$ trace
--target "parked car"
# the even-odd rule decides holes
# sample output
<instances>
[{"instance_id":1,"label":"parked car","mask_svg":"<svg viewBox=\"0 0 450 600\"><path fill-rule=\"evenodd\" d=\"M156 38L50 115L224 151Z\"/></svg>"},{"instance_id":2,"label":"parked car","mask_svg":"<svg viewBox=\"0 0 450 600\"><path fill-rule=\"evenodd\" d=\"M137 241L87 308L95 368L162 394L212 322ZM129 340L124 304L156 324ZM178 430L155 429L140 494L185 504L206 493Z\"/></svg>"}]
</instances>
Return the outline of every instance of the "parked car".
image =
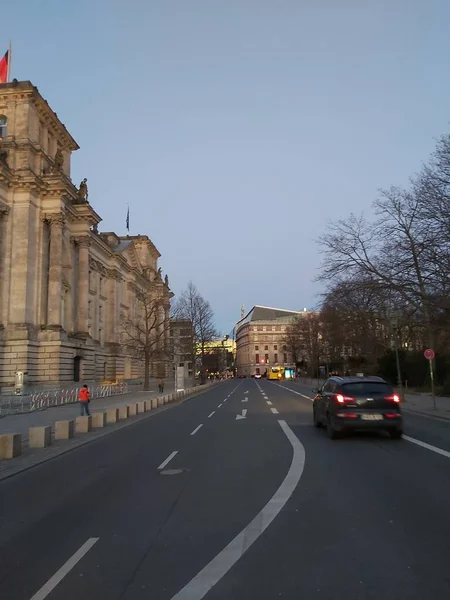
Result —
<instances>
[{"instance_id":1,"label":"parked car","mask_svg":"<svg viewBox=\"0 0 450 600\"><path fill-rule=\"evenodd\" d=\"M313 402L313 417L315 428L325 427L330 438L334 439L347 432L358 430L373 430L386 431L394 438L401 438L403 431L403 422L400 405L400 398L394 391L393 387L380 377L345 377L333 376L328 379L320 389L312 390L315 395Z\"/></svg>"}]
</instances>

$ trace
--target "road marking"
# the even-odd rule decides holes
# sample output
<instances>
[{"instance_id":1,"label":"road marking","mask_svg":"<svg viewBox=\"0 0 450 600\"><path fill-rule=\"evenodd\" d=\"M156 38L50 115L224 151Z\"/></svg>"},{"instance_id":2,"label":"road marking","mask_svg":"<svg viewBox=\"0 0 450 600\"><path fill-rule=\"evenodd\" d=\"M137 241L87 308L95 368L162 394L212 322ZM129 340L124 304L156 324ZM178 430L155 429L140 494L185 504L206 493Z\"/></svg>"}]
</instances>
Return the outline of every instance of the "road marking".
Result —
<instances>
[{"instance_id":1,"label":"road marking","mask_svg":"<svg viewBox=\"0 0 450 600\"><path fill-rule=\"evenodd\" d=\"M158 470L159 470L163 469L176 455L178 452L179 451L174 451L159 465Z\"/></svg>"},{"instance_id":2,"label":"road marking","mask_svg":"<svg viewBox=\"0 0 450 600\"><path fill-rule=\"evenodd\" d=\"M218 406L219 409L221 407L223 403L220 403Z\"/></svg>"},{"instance_id":3,"label":"road marking","mask_svg":"<svg viewBox=\"0 0 450 600\"><path fill-rule=\"evenodd\" d=\"M292 389L287 387L280 384L278 384L279 386L280 387L285 389L306 399L313 401L313 398L312 398Z\"/></svg>"},{"instance_id":4,"label":"road marking","mask_svg":"<svg viewBox=\"0 0 450 600\"><path fill-rule=\"evenodd\" d=\"M89 538L79 549L44 585L30 600L44 600L56 587L62 580L67 575L95 544L100 538Z\"/></svg>"},{"instance_id":5,"label":"road marking","mask_svg":"<svg viewBox=\"0 0 450 600\"><path fill-rule=\"evenodd\" d=\"M273 403L270 401L268 400L266 401L267 405L271 406Z\"/></svg>"},{"instance_id":6,"label":"road marking","mask_svg":"<svg viewBox=\"0 0 450 600\"><path fill-rule=\"evenodd\" d=\"M247 409L243 409L242 412L242 414L237 414L236 416L236 420L245 419L247 414Z\"/></svg>"},{"instance_id":7,"label":"road marking","mask_svg":"<svg viewBox=\"0 0 450 600\"><path fill-rule=\"evenodd\" d=\"M403 434L403 439L417 445L429 450L446 457L450 459L450 452L449 452L437 447L421 441L417 439L404 435Z\"/></svg>"},{"instance_id":8,"label":"road marking","mask_svg":"<svg viewBox=\"0 0 450 600\"><path fill-rule=\"evenodd\" d=\"M244 403L248 402L248 398L245 398L240 401L243 403Z\"/></svg>"},{"instance_id":9,"label":"road marking","mask_svg":"<svg viewBox=\"0 0 450 600\"><path fill-rule=\"evenodd\" d=\"M171 600L201 600L233 566L244 554L272 522L283 508L291 496L299 482L304 469L306 456L304 447L283 419L278 422L293 448L293 456L289 470L284 480L278 489L266 505L246 527L208 564L185 586Z\"/></svg>"},{"instance_id":10,"label":"road marking","mask_svg":"<svg viewBox=\"0 0 450 600\"><path fill-rule=\"evenodd\" d=\"M209 414L211 415L208 415L208 418L211 418L215 413L215 411L213 411Z\"/></svg>"},{"instance_id":11,"label":"road marking","mask_svg":"<svg viewBox=\"0 0 450 600\"><path fill-rule=\"evenodd\" d=\"M273 414L279 414L279 412L276 408L272 408L270 409Z\"/></svg>"},{"instance_id":12,"label":"road marking","mask_svg":"<svg viewBox=\"0 0 450 600\"><path fill-rule=\"evenodd\" d=\"M203 425L204 424L201 424L195 428L191 433L190 436L191 434L191 436L196 434L200 429Z\"/></svg>"}]
</instances>

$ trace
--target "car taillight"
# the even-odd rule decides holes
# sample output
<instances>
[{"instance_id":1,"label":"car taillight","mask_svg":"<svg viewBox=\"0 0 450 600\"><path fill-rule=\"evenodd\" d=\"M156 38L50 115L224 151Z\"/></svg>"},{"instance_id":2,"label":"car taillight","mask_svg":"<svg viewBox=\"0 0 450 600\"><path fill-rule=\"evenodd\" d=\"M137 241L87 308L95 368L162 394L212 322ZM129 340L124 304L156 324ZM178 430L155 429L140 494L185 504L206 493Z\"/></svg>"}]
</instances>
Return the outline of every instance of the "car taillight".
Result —
<instances>
[{"instance_id":1,"label":"car taillight","mask_svg":"<svg viewBox=\"0 0 450 600\"><path fill-rule=\"evenodd\" d=\"M353 418L357 419L359 414L346 412L339 413L341 412L337 413L336 412L336 416L342 418Z\"/></svg>"},{"instance_id":2,"label":"car taillight","mask_svg":"<svg viewBox=\"0 0 450 600\"><path fill-rule=\"evenodd\" d=\"M354 398L352 397L344 396L340 394L336 394L336 399L338 403L343 404L346 402L354 402Z\"/></svg>"},{"instance_id":3,"label":"car taillight","mask_svg":"<svg viewBox=\"0 0 450 600\"><path fill-rule=\"evenodd\" d=\"M387 400L389 400L398 403L400 402L400 398L397 394L393 394L386 397L384 398Z\"/></svg>"},{"instance_id":4,"label":"car taillight","mask_svg":"<svg viewBox=\"0 0 450 600\"><path fill-rule=\"evenodd\" d=\"M398 413L385 413L385 415L383 415L387 418L398 418L400 417L400 413L396 412Z\"/></svg>"}]
</instances>

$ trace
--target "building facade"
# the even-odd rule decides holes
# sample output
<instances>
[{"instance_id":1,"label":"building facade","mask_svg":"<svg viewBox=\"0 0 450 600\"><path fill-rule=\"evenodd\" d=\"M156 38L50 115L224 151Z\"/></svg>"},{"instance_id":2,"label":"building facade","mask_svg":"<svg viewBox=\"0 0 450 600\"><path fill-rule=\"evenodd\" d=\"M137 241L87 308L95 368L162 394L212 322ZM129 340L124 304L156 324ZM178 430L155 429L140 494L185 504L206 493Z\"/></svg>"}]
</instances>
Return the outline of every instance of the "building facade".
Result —
<instances>
[{"instance_id":1,"label":"building facade","mask_svg":"<svg viewBox=\"0 0 450 600\"><path fill-rule=\"evenodd\" d=\"M270 367L282 366L288 369L295 369L293 358L288 350L288 346L285 340L286 336L286 328L297 318L304 313L297 311L291 311L261 306L254 306L245 317L236 324L236 365L237 375L251 377L259 374L264 376Z\"/></svg>"},{"instance_id":2,"label":"building facade","mask_svg":"<svg viewBox=\"0 0 450 600\"><path fill-rule=\"evenodd\" d=\"M119 236L114 233L100 233L98 228L101 218L93 208L85 179L77 188L70 177L71 155L79 146L32 83L15 81L0 85L0 388L13 387L16 371L26 372L30 386L62 384L80 380L93 381L137 378L142 375L142 361L136 352L128 352L122 323L140 315L136 292L151 294L158 306L158 321L155 328L159 348L151 367L152 375L160 376L168 372L171 361L166 351L169 345L169 318L171 294L167 277L163 280L158 262L161 255L147 236Z\"/></svg>"}]
</instances>

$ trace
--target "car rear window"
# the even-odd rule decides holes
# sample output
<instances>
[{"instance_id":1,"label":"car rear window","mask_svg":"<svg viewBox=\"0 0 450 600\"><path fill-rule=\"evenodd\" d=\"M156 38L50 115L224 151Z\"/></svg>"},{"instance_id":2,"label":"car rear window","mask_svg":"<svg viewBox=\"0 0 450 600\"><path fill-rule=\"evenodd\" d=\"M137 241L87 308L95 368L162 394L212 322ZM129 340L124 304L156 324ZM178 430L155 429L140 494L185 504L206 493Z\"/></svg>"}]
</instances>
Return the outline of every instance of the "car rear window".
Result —
<instances>
[{"instance_id":1,"label":"car rear window","mask_svg":"<svg viewBox=\"0 0 450 600\"><path fill-rule=\"evenodd\" d=\"M392 394L393 392L392 386L384 382L371 382L363 381L365 382L346 383L341 386L344 393L353 396L369 395L382 394Z\"/></svg>"}]
</instances>

